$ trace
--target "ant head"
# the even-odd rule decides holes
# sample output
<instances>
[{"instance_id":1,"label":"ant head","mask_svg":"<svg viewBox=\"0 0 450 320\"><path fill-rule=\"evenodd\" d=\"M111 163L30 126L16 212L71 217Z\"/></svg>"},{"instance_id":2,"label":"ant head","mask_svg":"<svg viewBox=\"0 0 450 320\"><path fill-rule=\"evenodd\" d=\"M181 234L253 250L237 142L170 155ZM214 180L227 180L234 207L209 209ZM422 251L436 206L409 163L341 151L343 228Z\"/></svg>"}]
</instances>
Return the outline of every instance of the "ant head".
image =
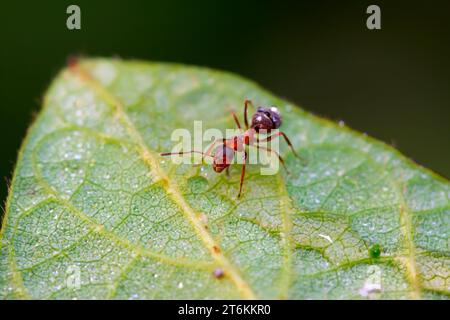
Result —
<instances>
[{"instance_id":1,"label":"ant head","mask_svg":"<svg viewBox=\"0 0 450 320\"><path fill-rule=\"evenodd\" d=\"M269 107L258 107L256 113L253 115L251 127L255 129L258 133L259 130L265 130L269 131L272 129L277 129L281 126L282 122L281 115L277 107L273 106Z\"/></svg>"}]
</instances>

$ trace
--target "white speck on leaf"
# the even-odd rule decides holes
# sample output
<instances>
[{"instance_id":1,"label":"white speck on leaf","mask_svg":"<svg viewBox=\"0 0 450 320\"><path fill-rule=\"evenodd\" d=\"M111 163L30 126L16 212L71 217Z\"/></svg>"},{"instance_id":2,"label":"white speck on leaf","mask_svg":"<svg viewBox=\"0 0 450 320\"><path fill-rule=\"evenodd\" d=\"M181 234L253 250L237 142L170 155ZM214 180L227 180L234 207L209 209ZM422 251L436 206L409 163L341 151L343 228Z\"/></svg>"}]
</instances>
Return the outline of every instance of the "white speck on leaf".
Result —
<instances>
[{"instance_id":1,"label":"white speck on leaf","mask_svg":"<svg viewBox=\"0 0 450 320\"><path fill-rule=\"evenodd\" d=\"M318 236L327 240L328 242L333 243L333 241L329 235L318 234Z\"/></svg>"},{"instance_id":2,"label":"white speck on leaf","mask_svg":"<svg viewBox=\"0 0 450 320\"><path fill-rule=\"evenodd\" d=\"M382 288L381 289L381 284L377 283L372 283L367 281L363 284L365 285L359 290L359 294L364 297L368 297L371 293L380 292Z\"/></svg>"},{"instance_id":3,"label":"white speck on leaf","mask_svg":"<svg viewBox=\"0 0 450 320\"><path fill-rule=\"evenodd\" d=\"M114 66L110 63L106 62L101 62L103 63L99 63L94 69L93 72L94 76L100 80L104 85L108 85L112 83L116 77L116 70Z\"/></svg>"}]
</instances>

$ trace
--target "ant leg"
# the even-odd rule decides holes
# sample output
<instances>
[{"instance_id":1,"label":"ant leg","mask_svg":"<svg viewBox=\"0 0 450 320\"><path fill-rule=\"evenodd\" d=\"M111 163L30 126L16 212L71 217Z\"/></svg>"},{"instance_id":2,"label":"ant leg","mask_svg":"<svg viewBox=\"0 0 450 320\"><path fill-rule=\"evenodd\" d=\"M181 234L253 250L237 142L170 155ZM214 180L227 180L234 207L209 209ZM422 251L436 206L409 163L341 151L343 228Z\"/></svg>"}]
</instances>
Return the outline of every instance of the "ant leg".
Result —
<instances>
[{"instance_id":1,"label":"ant leg","mask_svg":"<svg viewBox=\"0 0 450 320\"><path fill-rule=\"evenodd\" d=\"M229 165L226 169L226 175L229 179L230 176L229 167L230 169Z\"/></svg>"},{"instance_id":2,"label":"ant leg","mask_svg":"<svg viewBox=\"0 0 450 320\"><path fill-rule=\"evenodd\" d=\"M239 121L234 111L231 111L231 113L238 128L241 129L241 126Z\"/></svg>"},{"instance_id":3,"label":"ant leg","mask_svg":"<svg viewBox=\"0 0 450 320\"><path fill-rule=\"evenodd\" d=\"M258 149L263 149L271 153L273 153L277 156L279 160L282 164L287 173L289 173L289 171L286 165L284 160L281 155L277 152L269 148L255 144L254 146Z\"/></svg>"},{"instance_id":4,"label":"ant leg","mask_svg":"<svg viewBox=\"0 0 450 320\"><path fill-rule=\"evenodd\" d=\"M204 153L200 151L191 150L193 151L178 152L168 153L162 153L159 155L163 156L176 155L180 155L192 153L197 153L202 154L202 164L203 162L205 156L209 156L213 158L214 157L209 154ZM195 164L194 162L193 166L196 167L200 165L201 165L201 163L199 164Z\"/></svg>"},{"instance_id":5,"label":"ant leg","mask_svg":"<svg viewBox=\"0 0 450 320\"><path fill-rule=\"evenodd\" d=\"M240 197L242 193L243 184L245 176L246 165L247 155L247 154L244 150L244 157L243 155L244 160L241 174L240 181L240 186L239 193L237 198L241 198Z\"/></svg>"},{"instance_id":6,"label":"ant leg","mask_svg":"<svg viewBox=\"0 0 450 320\"><path fill-rule=\"evenodd\" d=\"M176 155L180 155L192 153L198 153L203 155L204 158L204 156L208 156L212 157L211 155L204 153L200 151L190 150L192 151L176 152L162 153L159 155L163 156Z\"/></svg>"},{"instance_id":7,"label":"ant leg","mask_svg":"<svg viewBox=\"0 0 450 320\"><path fill-rule=\"evenodd\" d=\"M276 138L280 136L283 136L286 142L292 151L295 156L299 159L304 160L304 159L297 154L291 142L287 136L284 132L279 131L279 132L276 133L266 138L259 140L258 139L258 143L260 141L264 142L265 141L269 142L270 141L274 138Z\"/></svg>"},{"instance_id":8,"label":"ant leg","mask_svg":"<svg viewBox=\"0 0 450 320\"><path fill-rule=\"evenodd\" d=\"M250 103L253 107L253 104L251 100L247 99L245 99L244 106L244 119L246 131L249 128L247 112L248 106Z\"/></svg>"}]
</instances>

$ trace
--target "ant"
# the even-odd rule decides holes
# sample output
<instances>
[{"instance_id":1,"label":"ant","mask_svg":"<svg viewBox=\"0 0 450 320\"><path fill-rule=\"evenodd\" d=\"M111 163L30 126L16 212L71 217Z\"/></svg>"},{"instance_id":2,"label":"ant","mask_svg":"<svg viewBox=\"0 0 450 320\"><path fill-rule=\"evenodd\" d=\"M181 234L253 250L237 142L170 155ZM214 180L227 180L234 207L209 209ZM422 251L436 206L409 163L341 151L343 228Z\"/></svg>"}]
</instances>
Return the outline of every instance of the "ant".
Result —
<instances>
[{"instance_id":1,"label":"ant","mask_svg":"<svg viewBox=\"0 0 450 320\"><path fill-rule=\"evenodd\" d=\"M175 155L179 155L191 153L197 153L202 154L202 161L205 156L213 157L213 163L212 165L215 172L219 173L226 169L227 174L229 174L229 168L234 158L235 152L243 152L243 165L240 180L240 187L238 197L239 199L241 195L245 176L247 153L244 146L255 146L258 150L262 149L275 154L278 158L286 170L287 170L284 160L279 153L269 148L259 145L258 142L268 142L275 138L282 136L296 157L300 159L287 135L280 131L263 139L259 139L257 135L262 129L269 134L271 130L280 128L282 121L281 115L277 107L273 106L269 107L258 107L251 119L251 125L249 126L247 114L248 106L253 104L251 100L246 99L244 102L244 116L245 130L242 134L234 136L228 139L215 140L210 146L205 153L193 150L191 151L168 153L161 153L161 156ZM230 111L239 130L242 129L239 121L234 111ZM211 155L214 147L217 143L221 143L215 150L214 156Z\"/></svg>"}]
</instances>

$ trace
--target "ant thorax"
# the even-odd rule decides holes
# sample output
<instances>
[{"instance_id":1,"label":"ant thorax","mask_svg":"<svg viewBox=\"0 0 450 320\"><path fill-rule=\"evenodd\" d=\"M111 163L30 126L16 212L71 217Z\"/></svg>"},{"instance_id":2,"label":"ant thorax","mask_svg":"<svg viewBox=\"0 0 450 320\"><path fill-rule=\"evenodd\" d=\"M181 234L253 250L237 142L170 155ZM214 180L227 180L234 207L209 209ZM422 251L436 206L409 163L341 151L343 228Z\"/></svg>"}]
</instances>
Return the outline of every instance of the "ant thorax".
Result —
<instances>
[{"instance_id":1,"label":"ant thorax","mask_svg":"<svg viewBox=\"0 0 450 320\"><path fill-rule=\"evenodd\" d=\"M243 140L244 144L249 145L253 145L256 141L255 134L255 130L253 129L248 129L243 135Z\"/></svg>"},{"instance_id":2,"label":"ant thorax","mask_svg":"<svg viewBox=\"0 0 450 320\"><path fill-rule=\"evenodd\" d=\"M229 139L225 140L224 144L228 147L234 150L234 151L241 152L245 151L245 146L248 145L252 145L254 144L256 140L255 135L256 131L252 128L250 128L243 133L235 136Z\"/></svg>"}]
</instances>

